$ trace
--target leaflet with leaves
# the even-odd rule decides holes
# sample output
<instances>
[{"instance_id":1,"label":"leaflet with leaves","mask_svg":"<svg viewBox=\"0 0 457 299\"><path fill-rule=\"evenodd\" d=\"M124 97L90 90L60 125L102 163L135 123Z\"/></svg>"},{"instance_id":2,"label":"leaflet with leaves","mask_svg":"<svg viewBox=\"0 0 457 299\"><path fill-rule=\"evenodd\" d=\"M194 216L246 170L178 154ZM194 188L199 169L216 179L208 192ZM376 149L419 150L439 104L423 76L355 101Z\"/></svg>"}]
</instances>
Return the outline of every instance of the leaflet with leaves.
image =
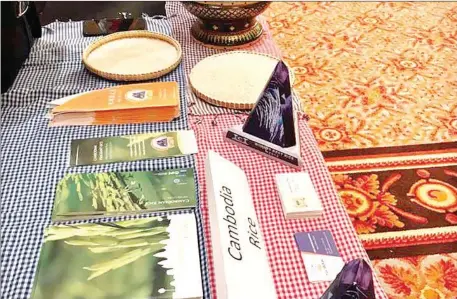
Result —
<instances>
[{"instance_id":1,"label":"leaflet with leaves","mask_svg":"<svg viewBox=\"0 0 457 299\"><path fill-rule=\"evenodd\" d=\"M97 173L68 174L58 183L52 216L52 221L61 221L140 213L159 211L189 209L196 207L196 191L194 171L191 167L187 169L173 169L150 172L119 172Z\"/></svg>"},{"instance_id":2,"label":"leaflet with leaves","mask_svg":"<svg viewBox=\"0 0 457 299\"><path fill-rule=\"evenodd\" d=\"M182 214L163 217L154 217L106 223L93 223L51 226L45 229L44 243L42 247L34 282L31 299L49 299L110 298L123 299L138 298L179 299L202 298L202 286L199 253L195 218L194 214Z\"/></svg>"}]
</instances>

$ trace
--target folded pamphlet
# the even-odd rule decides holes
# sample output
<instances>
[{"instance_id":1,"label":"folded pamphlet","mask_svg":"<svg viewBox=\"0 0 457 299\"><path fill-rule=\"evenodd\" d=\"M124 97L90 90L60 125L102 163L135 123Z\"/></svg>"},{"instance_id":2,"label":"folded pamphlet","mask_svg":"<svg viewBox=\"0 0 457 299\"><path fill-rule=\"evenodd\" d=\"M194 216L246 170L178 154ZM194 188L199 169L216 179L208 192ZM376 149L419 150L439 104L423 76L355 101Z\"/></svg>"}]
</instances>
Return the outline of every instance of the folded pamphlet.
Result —
<instances>
[{"instance_id":1,"label":"folded pamphlet","mask_svg":"<svg viewBox=\"0 0 457 299\"><path fill-rule=\"evenodd\" d=\"M179 87L177 82L156 82L154 83L149 83L122 85L109 88L85 92L52 101L47 106L49 110L46 116L50 121L50 126L98 125L143 123L154 122L165 122L170 121L179 116L180 112L179 97Z\"/></svg>"},{"instance_id":2,"label":"folded pamphlet","mask_svg":"<svg viewBox=\"0 0 457 299\"><path fill-rule=\"evenodd\" d=\"M187 213L162 217L152 217L113 222L57 225L46 227L44 234L44 239L33 284L31 299L92 298L111 298L122 299L143 298L178 299L197 299L203 297L197 229L195 215Z\"/></svg>"},{"instance_id":3,"label":"folded pamphlet","mask_svg":"<svg viewBox=\"0 0 457 299\"><path fill-rule=\"evenodd\" d=\"M149 172L116 172L68 174L57 185L52 217L53 221L79 220L110 216L127 215L159 211L193 209L197 204L194 171L191 167L186 169L173 169Z\"/></svg>"},{"instance_id":4,"label":"folded pamphlet","mask_svg":"<svg viewBox=\"0 0 457 299\"><path fill-rule=\"evenodd\" d=\"M194 132L191 130L181 130L183 131L161 132L147 133L132 135L105 137L73 140L71 143L70 162L70 166L92 165L150 159L182 156L197 153L197 144Z\"/></svg>"}]
</instances>

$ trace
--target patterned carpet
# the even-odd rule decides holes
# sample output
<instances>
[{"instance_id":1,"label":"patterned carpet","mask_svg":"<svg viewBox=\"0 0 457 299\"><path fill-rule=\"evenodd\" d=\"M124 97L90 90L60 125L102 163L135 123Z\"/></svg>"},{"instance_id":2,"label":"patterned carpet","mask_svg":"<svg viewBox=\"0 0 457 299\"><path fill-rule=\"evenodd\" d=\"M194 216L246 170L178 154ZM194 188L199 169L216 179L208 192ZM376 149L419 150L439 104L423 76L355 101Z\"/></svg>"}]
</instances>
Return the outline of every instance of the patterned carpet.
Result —
<instances>
[{"instance_id":1,"label":"patterned carpet","mask_svg":"<svg viewBox=\"0 0 457 299\"><path fill-rule=\"evenodd\" d=\"M309 122L334 178L335 185L357 231L374 263L375 269L390 298L457 299L457 57L457 3L409 3L405 2L361 3L336 2L320 3L281 2L272 4L265 14L275 39L296 76L295 87L303 102L304 111L311 117Z\"/></svg>"}]
</instances>

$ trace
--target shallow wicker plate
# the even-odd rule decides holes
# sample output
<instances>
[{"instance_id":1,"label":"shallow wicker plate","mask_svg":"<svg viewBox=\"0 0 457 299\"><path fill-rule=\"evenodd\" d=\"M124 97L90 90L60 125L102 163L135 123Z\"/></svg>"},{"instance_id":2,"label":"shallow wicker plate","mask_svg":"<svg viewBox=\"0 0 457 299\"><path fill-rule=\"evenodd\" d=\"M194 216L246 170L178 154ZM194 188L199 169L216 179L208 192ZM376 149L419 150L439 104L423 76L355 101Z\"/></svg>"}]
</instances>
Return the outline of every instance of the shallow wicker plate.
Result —
<instances>
[{"instance_id":1,"label":"shallow wicker plate","mask_svg":"<svg viewBox=\"0 0 457 299\"><path fill-rule=\"evenodd\" d=\"M196 1L196 2L201 4L218 6L229 7L234 7L245 6L253 4L260 2L258 1L245 1L247 2L239 1L234 2L222 1Z\"/></svg>"},{"instance_id":2,"label":"shallow wicker plate","mask_svg":"<svg viewBox=\"0 0 457 299\"><path fill-rule=\"evenodd\" d=\"M213 105L234 109L252 109L257 101L261 93L264 89L276 65L279 60L275 57L264 54L246 51L233 51L207 57L196 64L189 74L189 80L192 91L201 99ZM289 68L291 83L295 80L293 74Z\"/></svg>"},{"instance_id":3,"label":"shallow wicker plate","mask_svg":"<svg viewBox=\"0 0 457 299\"><path fill-rule=\"evenodd\" d=\"M156 78L164 75L175 69L180 63L182 56L182 52L180 44L175 40L167 35L145 31L128 31L109 35L98 40L89 45L84 51L83 56L83 62L88 70L104 78L119 81L141 81Z\"/></svg>"}]
</instances>

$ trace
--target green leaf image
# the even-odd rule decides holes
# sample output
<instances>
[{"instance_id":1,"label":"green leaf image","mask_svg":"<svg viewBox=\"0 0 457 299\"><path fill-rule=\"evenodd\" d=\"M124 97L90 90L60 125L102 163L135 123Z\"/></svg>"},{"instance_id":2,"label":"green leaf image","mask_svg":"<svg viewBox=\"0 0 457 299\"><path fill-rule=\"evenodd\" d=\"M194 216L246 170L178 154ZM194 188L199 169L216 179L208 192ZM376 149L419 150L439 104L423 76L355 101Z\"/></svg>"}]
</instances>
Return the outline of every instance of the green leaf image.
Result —
<instances>
[{"instance_id":1,"label":"green leaf image","mask_svg":"<svg viewBox=\"0 0 457 299\"><path fill-rule=\"evenodd\" d=\"M92 215L100 215L135 214L148 211L157 211L192 208L196 206L196 193L193 169L178 169L152 172L130 172L90 173L66 175L57 185L56 194L52 216L53 221L60 221L76 219L85 219Z\"/></svg>"},{"instance_id":2,"label":"green leaf image","mask_svg":"<svg viewBox=\"0 0 457 299\"><path fill-rule=\"evenodd\" d=\"M50 226L45 231L45 241L42 248L32 298L37 299L65 298L72 299L87 298L87 293L93 298L148 298L158 293L158 289L164 289L171 293L175 290L172 284L173 276L167 273L168 269L162 266L167 257L157 256L165 250L166 242L170 237L167 229L170 223L169 217L151 217L147 218L107 223ZM157 298L171 298L166 296Z\"/></svg>"}]
</instances>

